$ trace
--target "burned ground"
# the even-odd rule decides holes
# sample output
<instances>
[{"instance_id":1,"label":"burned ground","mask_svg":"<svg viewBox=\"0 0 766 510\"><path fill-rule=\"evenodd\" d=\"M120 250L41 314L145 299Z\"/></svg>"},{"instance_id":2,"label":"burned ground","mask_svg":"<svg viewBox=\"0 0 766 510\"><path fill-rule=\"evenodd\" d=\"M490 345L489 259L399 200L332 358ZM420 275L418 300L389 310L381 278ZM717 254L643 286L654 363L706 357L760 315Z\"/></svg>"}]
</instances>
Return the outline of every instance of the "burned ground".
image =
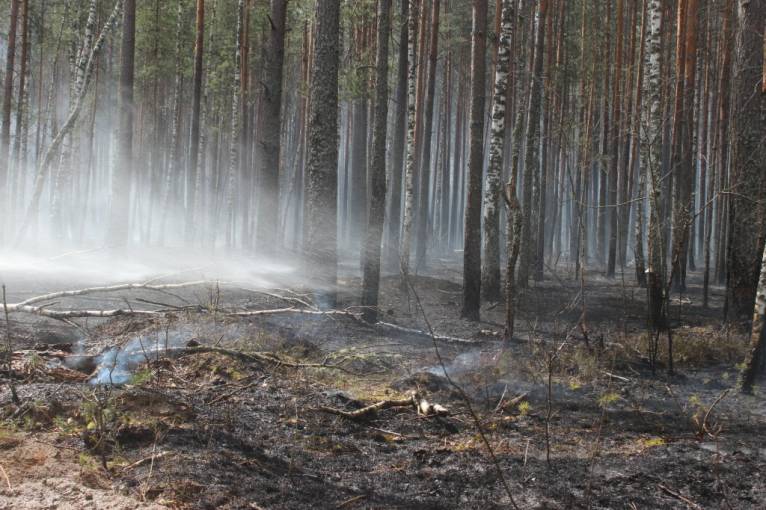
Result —
<instances>
[{"instance_id":1,"label":"burned ground","mask_svg":"<svg viewBox=\"0 0 766 510\"><path fill-rule=\"evenodd\" d=\"M578 282L564 268L530 289L521 297L517 339L507 344L500 339L503 304L483 308L483 323L471 323L459 319L460 288L448 262L430 276L413 278L417 296L402 297L398 277L384 278L382 293L383 321L426 332L425 316L437 334L455 338L434 343L429 336L386 327L370 327L348 317L285 315L242 318L184 312L156 318L118 318L74 330L14 317L14 345L26 361L15 382L23 406L13 405L6 383L0 396L6 418L0 438L0 508L506 508L511 506L503 478L520 508L762 508L766 492L766 409L762 385L754 397L739 396L734 389L745 340L742 334L719 328L722 289L714 289L710 310L702 310L700 290L692 277L689 294L673 301L677 374L666 375L663 350L652 372L644 334L644 294L620 281L588 276L584 307ZM73 343L72 352L94 357L139 339L144 352L121 385L66 381L50 371L46 355ZM162 301L221 302L240 310L286 307L281 297L224 288L162 297ZM410 407L390 408L354 421L321 409L352 410L382 400L404 398L414 390L450 410L450 416L421 416ZM353 305L359 282L351 277L343 281L342 307ZM272 360L231 356L234 352L268 353ZM463 395L467 396L482 428L476 426ZM482 433L492 447L497 464L485 448ZM151 294L131 293L130 298L152 299ZM585 310L586 328L575 327Z\"/></svg>"}]
</instances>

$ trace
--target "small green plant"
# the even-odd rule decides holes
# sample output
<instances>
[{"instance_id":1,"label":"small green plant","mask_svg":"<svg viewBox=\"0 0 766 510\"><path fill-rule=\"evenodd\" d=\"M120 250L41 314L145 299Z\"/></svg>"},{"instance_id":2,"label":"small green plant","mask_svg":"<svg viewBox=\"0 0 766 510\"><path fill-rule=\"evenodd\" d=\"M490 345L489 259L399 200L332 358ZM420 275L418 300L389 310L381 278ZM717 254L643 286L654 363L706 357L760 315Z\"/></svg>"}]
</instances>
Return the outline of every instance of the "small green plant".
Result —
<instances>
[{"instance_id":1,"label":"small green plant","mask_svg":"<svg viewBox=\"0 0 766 510\"><path fill-rule=\"evenodd\" d=\"M529 412L531 410L531 406L528 401L524 400L518 404L518 409L520 413L521 416L526 416Z\"/></svg>"},{"instance_id":2,"label":"small green plant","mask_svg":"<svg viewBox=\"0 0 766 510\"><path fill-rule=\"evenodd\" d=\"M153 372L148 368L144 368L144 369L136 371L132 376L130 380L130 384L137 385L141 385L150 382L153 378Z\"/></svg>"},{"instance_id":3,"label":"small green plant","mask_svg":"<svg viewBox=\"0 0 766 510\"><path fill-rule=\"evenodd\" d=\"M667 443L666 442L663 438L656 437L658 438L648 438L643 440L643 445L648 448L654 447L663 446Z\"/></svg>"},{"instance_id":4,"label":"small green plant","mask_svg":"<svg viewBox=\"0 0 766 510\"><path fill-rule=\"evenodd\" d=\"M612 404L620 399L620 397L618 393L608 391L604 393L599 397L598 402L600 407L605 408Z\"/></svg>"},{"instance_id":5,"label":"small green plant","mask_svg":"<svg viewBox=\"0 0 766 510\"><path fill-rule=\"evenodd\" d=\"M90 451L99 456L102 466L108 470L108 460L115 444L115 435L120 422L120 416L115 404L115 399L111 391L111 387L98 387L89 395L85 395L81 407L81 415L85 423L84 440Z\"/></svg>"}]
</instances>

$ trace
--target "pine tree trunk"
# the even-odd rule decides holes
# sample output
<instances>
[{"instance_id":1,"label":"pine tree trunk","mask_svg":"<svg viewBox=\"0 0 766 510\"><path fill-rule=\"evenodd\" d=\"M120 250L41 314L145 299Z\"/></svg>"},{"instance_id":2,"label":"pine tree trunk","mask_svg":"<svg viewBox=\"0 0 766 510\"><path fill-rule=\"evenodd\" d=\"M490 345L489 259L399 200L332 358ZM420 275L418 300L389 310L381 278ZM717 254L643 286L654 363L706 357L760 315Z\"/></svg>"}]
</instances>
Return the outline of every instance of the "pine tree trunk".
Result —
<instances>
[{"instance_id":1,"label":"pine tree trunk","mask_svg":"<svg viewBox=\"0 0 766 510\"><path fill-rule=\"evenodd\" d=\"M468 320L478 321L480 314L481 270L481 214L483 163L483 142L486 86L486 58L487 0L473 0L473 18L471 56L471 101L470 124L470 150L468 168L468 191L465 212L463 269L463 301L461 315Z\"/></svg>"},{"instance_id":2,"label":"pine tree trunk","mask_svg":"<svg viewBox=\"0 0 766 510\"><path fill-rule=\"evenodd\" d=\"M749 319L749 312L755 299L758 277L757 254L761 253L764 241L762 220L764 207L763 198L766 191L766 152L763 141L766 112L766 94L762 93L762 70L764 66L763 38L766 19L766 2L738 1L738 29L733 138L731 160L731 189L735 191L729 198L729 239L727 296L728 312L726 319L732 322Z\"/></svg>"},{"instance_id":3,"label":"pine tree trunk","mask_svg":"<svg viewBox=\"0 0 766 510\"><path fill-rule=\"evenodd\" d=\"M376 56L376 77L375 84L373 144L371 171L371 194L366 238L363 248L363 263L362 296L363 318L367 321L373 323L377 321L377 313L380 271L381 244L385 211L386 179L386 143L388 108L388 64L391 0L379 0L378 5L378 17Z\"/></svg>"},{"instance_id":4,"label":"pine tree trunk","mask_svg":"<svg viewBox=\"0 0 766 510\"><path fill-rule=\"evenodd\" d=\"M306 219L304 237L304 250L308 274L313 274L318 304L325 307L334 307L336 300L337 266L337 175L338 153L338 88L340 0L325 0L317 3L317 23L315 41L315 56L312 66L310 98L306 201Z\"/></svg>"},{"instance_id":5,"label":"pine tree trunk","mask_svg":"<svg viewBox=\"0 0 766 510\"><path fill-rule=\"evenodd\" d=\"M177 170L180 166L180 159L181 155L180 146L181 101L182 77L182 40L183 18L183 0L177 0L176 12L177 14L175 39L176 43L175 52L175 74L171 110L171 125L169 155L166 169L161 202L162 209L160 221L159 236L159 243L164 245L167 221L172 207L173 187L176 177Z\"/></svg>"},{"instance_id":6,"label":"pine tree trunk","mask_svg":"<svg viewBox=\"0 0 766 510\"><path fill-rule=\"evenodd\" d=\"M260 176L260 185L258 202L256 243L258 251L262 253L272 252L276 246L279 205L279 174L281 150L280 135L281 131L282 89L286 28L287 0L271 0L271 5L269 18L270 26L264 51L264 66L260 79L263 86L261 94L262 105L261 124L257 132Z\"/></svg>"},{"instance_id":7,"label":"pine tree trunk","mask_svg":"<svg viewBox=\"0 0 766 510\"><path fill-rule=\"evenodd\" d=\"M16 47L16 38L20 0L10 0L10 13L3 90L2 119L0 119L0 190L6 198L8 196L7 189L9 170L10 135L13 89L14 70ZM3 218L0 222L0 238L3 236L9 210L8 201L4 199L3 204L0 208Z\"/></svg>"},{"instance_id":8,"label":"pine tree trunk","mask_svg":"<svg viewBox=\"0 0 766 510\"><path fill-rule=\"evenodd\" d=\"M435 90L439 28L440 0L433 0L432 7L428 67L428 75L425 94L425 111L422 144L423 155L420 166L419 177L419 202L417 212L416 270L422 270L427 263L426 255L429 239L428 225L429 203L429 185L431 172L433 119L434 114Z\"/></svg>"},{"instance_id":9,"label":"pine tree trunk","mask_svg":"<svg viewBox=\"0 0 766 510\"><path fill-rule=\"evenodd\" d=\"M534 226L532 221L533 205L535 188L539 188L539 182L536 186L535 174L539 175L541 169L539 160L540 148L540 126L542 95L543 66L544 60L545 23L548 9L548 0L541 0L538 5L537 18L538 27L535 37L534 61L530 92L528 123L524 169L524 189L523 212L520 248L521 249L517 285L521 288L527 288L530 270L533 263L534 248L536 244L532 236ZM538 195L541 190L537 189Z\"/></svg>"},{"instance_id":10,"label":"pine tree trunk","mask_svg":"<svg viewBox=\"0 0 766 510\"><path fill-rule=\"evenodd\" d=\"M621 83L622 79L623 51L624 0L617 0L617 27L615 40L616 50L615 63L612 81L612 104L610 141L611 143L608 180L608 208L607 213L609 225L609 238L606 276L610 278L615 276L618 227L618 209L617 200L619 159L621 138L621 118L622 114Z\"/></svg>"},{"instance_id":11,"label":"pine tree trunk","mask_svg":"<svg viewBox=\"0 0 766 510\"><path fill-rule=\"evenodd\" d=\"M230 130L228 167L226 175L226 211L227 217L225 222L226 234L225 241L227 248L232 248L235 241L233 232L234 228L234 220L236 216L236 198L238 194L236 183L237 174L241 167L240 163L241 153L241 135L243 111L241 100L242 96L241 87L242 83L243 55L241 41L244 28L245 0L238 0L237 13L236 45L233 82L232 86L231 123ZM242 238L242 243L246 243L246 239Z\"/></svg>"},{"instance_id":12,"label":"pine tree trunk","mask_svg":"<svg viewBox=\"0 0 766 510\"><path fill-rule=\"evenodd\" d=\"M112 247L118 247L126 245L129 240L129 221L130 189L133 170L133 134L134 112L134 72L136 4L134 0L125 0L122 31L119 94L119 124L117 136L117 164L112 179L112 190L108 240L108 244Z\"/></svg>"},{"instance_id":13,"label":"pine tree trunk","mask_svg":"<svg viewBox=\"0 0 766 510\"><path fill-rule=\"evenodd\" d=\"M10 195L9 199L10 205L8 216L11 223L13 223L19 196L18 184L23 181L24 166L21 158L22 146L26 145L26 135L25 131L28 105L26 85L29 54L29 0L21 0L21 56L20 61L19 84L17 98L16 118L15 122L16 132L12 157L9 154L9 159L14 162L12 182L8 188Z\"/></svg>"},{"instance_id":14,"label":"pine tree trunk","mask_svg":"<svg viewBox=\"0 0 766 510\"><path fill-rule=\"evenodd\" d=\"M349 179L349 185L347 189L349 209L346 222L349 228L349 236L351 243L357 243L361 245L365 237L363 233L366 225L367 203L367 174L368 154L367 139L369 123L367 90L368 74L366 58L367 48L366 39L364 35L364 26L353 29L353 42L356 65L355 75L359 85L363 91L360 96L352 101L350 106L352 122L351 137L351 163Z\"/></svg>"},{"instance_id":15,"label":"pine tree trunk","mask_svg":"<svg viewBox=\"0 0 766 510\"><path fill-rule=\"evenodd\" d=\"M185 227L185 243L190 246L194 241L195 236L197 176L199 159L200 125L203 70L205 13L205 0L196 0L196 7L194 62L190 144L189 149L188 165L186 174Z\"/></svg>"}]
</instances>

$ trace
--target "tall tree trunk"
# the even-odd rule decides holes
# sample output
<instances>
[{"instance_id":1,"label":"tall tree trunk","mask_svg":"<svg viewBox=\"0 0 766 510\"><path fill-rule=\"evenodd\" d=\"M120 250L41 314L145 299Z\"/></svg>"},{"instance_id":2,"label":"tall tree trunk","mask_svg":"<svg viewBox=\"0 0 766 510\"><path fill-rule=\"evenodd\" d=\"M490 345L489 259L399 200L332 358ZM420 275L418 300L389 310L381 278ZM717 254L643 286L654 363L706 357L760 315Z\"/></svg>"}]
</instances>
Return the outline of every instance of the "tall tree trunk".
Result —
<instances>
[{"instance_id":1,"label":"tall tree trunk","mask_svg":"<svg viewBox=\"0 0 766 510\"><path fill-rule=\"evenodd\" d=\"M367 181L368 151L367 143L369 122L367 89L368 85L367 50L367 41L365 35L367 22L366 17L360 26L353 30L352 44L354 49L354 57L356 68L355 72L359 87L361 88L360 97L355 98L350 105L352 122L351 137L351 163L349 179L349 185L346 191L348 196L349 210L345 223L348 225L350 242L360 246L364 238L363 232L366 225L367 203Z\"/></svg>"},{"instance_id":2,"label":"tall tree trunk","mask_svg":"<svg viewBox=\"0 0 766 510\"><path fill-rule=\"evenodd\" d=\"M14 69L16 48L16 38L20 0L10 0L10 10L6 60L3 90L2 119L0 119L0 191L3 196L0 212L3 219L0 219L0 239L3 235L7 218L9 197L7 188L9 168L10 134L12 106L13 86Z\"/></svg>"},{"instance_id":3,"label":"tall tree trunk","mask_svg":"<svg viewBox=\"0 0 766 510\"><path fill-rule=\"evenodd\" d=\"M764 64L763 42L766 19L766 2L739 0L738 9L738 29L734 123L731 166L732 170L731 187L734 193L729 197L729 239L727 297L728 321L748 320L756 294L758 277L757 256L763 250L764 238L763 216L766 173L766 151L763 140L766 111L766 94L762 93L762 71Z\"/></svg>"},{"instance_id":4,"label":"tall tree trunk","mask_svg":"<svg viewBox=\"0 0 766 510\"><path fill-rule=\"evenodd\" d=\"M634 113L631 129L631 150L628 164L631 174L639 163L640 129L643 92L645 53L648 26L647 21L647 11L646 0L642 6L641 34L639 46L639 53L637 62L638 70L636 74ZM646 287L646 282L644 247L644 233L643 224L645 213L645 196L646 184L645 173L639 170L639 179L635 217L635 238L634 245L635 271L637 284L641 287Z\"/></svg>"},{"instance_id":5,"label":"tall tree trunk","mask_svg":"<svg viewBox=\"0 0 766 510\"><path fill-rule=\"evenodd\" d=\"M108 239L109 246L118 247L126 245L129 240L129 216L131 180L133 171L133 133L134 111L134 59L135 53L136 5L135 0L125 0L122 31L119 94L119 124L117 138L117 164L112 178L110 220Z\"/></svg>"},{"instance_id":6,"label":"tall tree trunk","mask_svg":"<svg viewBox=\"0 0 766 510\"><path fill-rule=\"evenodd\" d=\"M371 169L371 192L366 239L363 248L363 265L362 294L363 318L367 321L373 323L377 321L377 313L380 271L381 244L385 211L386 179L386 143L388 108L388 64L391 0L379 0L378 5L378 18L376 56L376 79L375 84L373 146Z\"/></svg>"},{"instance_id":7,"label":"tall tree trunk","mask_svg":"<svg viewBox=\"0 0 766 510\"><path fill-rule=\"evenodd\" d=\"M9 216L12 222L16 211L16 207L19 196L18 184L23 181L25 168L22 159L22 147L26 145L25 132L28 105L26 83L28 71L29 49L29 0L21 0L21 52L17 106L15 123L16 127L16 134L12 159L15 163L13 180L9 188L11 195Z\"/></svg>"},{"instance_id":8,"label":"tall tree trunk","mask_svg":"<svg viewBox=\"0 0 766 510\"><path fill-rule=\"evenodd\" d=\"M307 268L314 277L319 306L335 307L337 276L337 175L338 153L338 85L340 0L324 0L317 3L317 23L315 39L315 56L313 60L309 108L309 140L307 168L306 208L304 240L304 250Z\"/></svg>"},{"instance_id":9,"label":"tall tree trunk","mask_svg":"<svg viewBox=\"0 0 766 510\"><path fill-rule=\"evenodd\" d=\"M696 81L696 55L698 7L698 0L686 0L686 18L684 22L684 39L680 41L684 45L683 56L683 87L680 91L682 104L681 119L678 125L680 131L677 146L680 155L677 159L678 166L675 168L676 184L673 236L672 267L671 276L674 287L680 291L685 291L686 266L689 235L692 220L691 211L691 198L695 168L693 161L693 128L694 92Z\"/></svg>"},{"instance_id":10,"label":"tall tree trunk","mask_svg":"<svg viewBox=\"0 0 766 510\"><path fill-rule=\"evenodd\" d=\"M420 166L419 177L419 201L417 215L416 270L424 267L427 261L426 256L428 244L429 186L431 170L432 150L432 130L435 95L435 87L437 67L437 57L439 28L440 0L433 0L432 7L429 52L428 76L426 87L424 125L422 143L423 155Z\"/></svg>"},{"instance_id":11,"label":"tall tree trunk","mask_svg":"<svg viewBox=\"0 0 766 510\"><path fill-rule=\"evenodd\" d=\"M396 109L392 145L392 161L390 177L388 187L390 191L390 203L388 217L388 263L395 267L399 261L400 219L401 213L401 192L402 174L404 167L404 145L406 136L407 122L408 63L409 9L410 0L400 0L401 23L399 35L399 48L397 66L397 86L395 96Z\"/></svg>"},{"instance_id":12,"label":"tall tree trunk","mask_svg":"<svg viewBox=\"0 0 766 510\"><path fill-rule=\"evenodd\" d=\"M660 62L662 50L660 41L661 21L662 16L660 0L650 0L648 13L649 21L649 30L647 38L648 60L646 89L648 101L646 105L644 125L647 125L642 143L643 154L642 161L645 166L649 189L648 193L649 203L647 286L648 298L648 312L653 345L661 330L666 327L664 238L662 230L662 212L661 195L663 122L661 100Z\"/></svg>"},{"instance_id":13,"label":"tall tree trunk","mask_svg":"<svg viewBox=\"0 0 766 510\"><path fill-rule=\"evenodd\" d=\"M466 319L478 321L480 314L481 270L481 217L483 158L483 142L486 86L486 37L488 0L473 0L473 16L471 58L471 79L470 150L468 170L468 191L465 212L463 269L463 299L461 315Z\"/></svg>"},{"instance_id":14,"label":"tall tree trunk","mask_svg":"<svg viewBox=\"0 0 766 510\"><path fill-rule=\"evenodd\" d=\"M611 144L608 180L608 208L607 213L608 217L610 238L609 238L606 276L611 278L615 276L618 227L618 209L617 200L619 159L621 138L621 121L622 109L621 90L623 55L624 0L617 0L617 25L615 41L616 49L615 63L612 81L612 97L611 134L610 138Z\"/></svg>"},{"instance_id":15,"label":"tall tree trunk","mask_svg":"<svg viewBox=\"0 0 766 510\"><path fill-rule=\"evenodd\" d=\"M416 138L417 128L417 74L418 70L417 35L418 20L420 15L420 0L411 0L408 21L408 57L409 67L408 71L407 124L407 139L405 181L405 198L400 259L400 269L404 278L409 274L410 259L415 201L415 175L417 171L417 142ZM402 285L406 290L406 282L402 281Z\"/></svg>"},{"instance_id":16,"label":"tall tree trunk","mask_svg":"<svg viewBox=\"0 0 766 510\"><path fill-rule=\"evenodd\" d=\"M262 253L272 252L276 246L279 205L279 173L281 149L280 136L281 130L282 88L286 30L287 0L272 0L269 19L270 27L264 53L265 60L261 80L263 85L261 99L262 103L261 124L257 132L260 160L258 167L260 171L260 186L258 204L256 241L258 250Z\"/></svg>"},{"instance_id":17,"label":"tall tree trunk","mask_svg":"<svg viewBox=\"0 0 766 510\"><path fill-rule=\"evenodd\" d=\"M533 226L532 221L535 173L540 171L540 125L541 113L545 31L546 19L548 8L548 0L540 0L537 13L538 25L535 37L535 43L533 72L531 82L526 150L524 165L524 193L522 227L520 246L520 263L518 273L518 286L525 289L528 285L529 274L536 244L532 237Z\"/></svg>"},{"instance_id":18,"label":"tall tree trunk","mask_svg":"<svg viewBox=\"0 0 766 510\"><path fill-rule=\"evenodd\" d=\"M503 0L497 59L495 70L489 148L489 163L486 179L486 189L484 199L484 234L483 241L484 253L481 288L484 299L497 302L500 298L501 279L500 268L499 204L501 189L501 172L502 174L506 124L506 103L511 54L510 46L513 26L513 0ZM515 187L513 191L515 197ZM509 278L513 278L512 273Z\"/></svg>"},{"instance_id":19,"label":"tall tree trunk","mask_svg":"<svg viewBox=\"0 0 766 510\"><path fill-rule=\"evenodd\" d=\"M186 184L185 233L185 240L187 245L191 245L194 241L195 236L197 175L199 158L200 126L204 45L205 0L196 0L196 7L194 65L191 124L191 130Z\"/></svg>"}]
</instances>

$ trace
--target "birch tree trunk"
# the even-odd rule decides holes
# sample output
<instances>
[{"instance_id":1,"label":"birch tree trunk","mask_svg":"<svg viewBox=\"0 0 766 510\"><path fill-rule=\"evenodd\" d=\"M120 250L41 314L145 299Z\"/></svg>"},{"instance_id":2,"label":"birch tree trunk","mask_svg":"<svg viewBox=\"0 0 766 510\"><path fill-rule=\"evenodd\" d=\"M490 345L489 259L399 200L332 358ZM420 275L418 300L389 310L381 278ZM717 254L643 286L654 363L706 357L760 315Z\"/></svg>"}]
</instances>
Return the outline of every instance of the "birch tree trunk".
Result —
<instances>
[{"instance_id":1,"label":"birch tree trunk","mask_svg":"<svg viewBox=\"0 0 766 510\"><path fill-rule=\"evenodd\" d=\"M29 205L16 236L16 245L22 241L30 224L36 223L40 199L42 195L45 179L50 165L57 154L65 138L75 126L81 112L98 56L103 48L106 38L115 26L122 10L123 0L116 0L113 10L104 25L99 36L89 54L83 75L82 85L71 107L66 120L52 140L38 167L34 181L33 190Z\"/></svg>"},{"instance_id":2,"label":"birch tree trunk","mask_svg":"<svg viewBox=\"0 0 766 510\"><path fill-rule=\"evenodd\" d=\"M501 280L500 267L499 210L506 124L506 104L511 52L510 48L513 25L513 0L503 0L501 19L501 26L494 83L489 150L489 164L486 177L486 189L484 197L483 225L484 233L483 242L484 252L481 288L484 299L488 301L496 301L500 299ZM515 186L513 192L515 196Z\"/></svg>"},{"instance_id":3,"label":"birch tree trunk","mask_svg":"<svg viewBox=\"0 0 766 510\"><path fill-rule=\"evenodd\" d=\"M752 394L755 381L758 374L763 371L764 357L766 353L766 250L765 248L762 260L759 280L756 293L753 319L750 338L750 348L744 361L744 366L740 378L740 388L743 393Z\"/></svg>"},{"instance_id":4,"label":"birch tree trunk","mask_svg":"<svg viewBox=\"0 0 766 510\"><path fill-rule=\"evenodd\" d=\"M387 253L388 263L394 266L399 264L399 253L402 180L402 174L404 167L404 146L407 133L407 112L408 72L409 8L410 0L399 0L401 5L400 11L401 19L397 68L397 85L395 97L396 108L392 146L392 163L388 186L390 198L388 217L388 246Z\"/></svg>"},{"instance_id":5,"label":"birch tree trunk","mask_svg":"<svg viewBox=\"0 0 766 510\"><path fill-rule=\"evenodd\" d=\"M420 0L411 0L408 21L408 60L409 64L408 77L407 112L407 138L405 180L405 197L400 260L400 269L403 277L409 276L409 271L415 198L415 177L417 160L416 137L417 119L416 115L417 103L417 74L418 70L417 51L417 30L420 6ZM402 281L402 287L406 289L406 282Z\"/></svg>"},{"instance_id":6,"label":"birch tree trunk","mask_svg":"<svg viewBox=\"0 0 766 510\"><path fill-rule=\"evenodd\" d=\"M662 138L663 124L661 102L660 64L661 52L660 36L662 12L660 0L650 0L648 13L649 19L649 31L647 35L648 62L646 90L648 100L646 105L644 138L642 142L643 155L642 160L645 166L648 184L649 211L647 277L648 301L650 326L654 335L666 327L666 319L664 276L665 272L664 237L662 232L661 201L662 155Z\"/></svg>"}]
</instances>

